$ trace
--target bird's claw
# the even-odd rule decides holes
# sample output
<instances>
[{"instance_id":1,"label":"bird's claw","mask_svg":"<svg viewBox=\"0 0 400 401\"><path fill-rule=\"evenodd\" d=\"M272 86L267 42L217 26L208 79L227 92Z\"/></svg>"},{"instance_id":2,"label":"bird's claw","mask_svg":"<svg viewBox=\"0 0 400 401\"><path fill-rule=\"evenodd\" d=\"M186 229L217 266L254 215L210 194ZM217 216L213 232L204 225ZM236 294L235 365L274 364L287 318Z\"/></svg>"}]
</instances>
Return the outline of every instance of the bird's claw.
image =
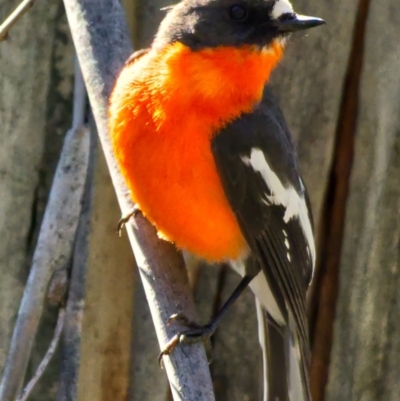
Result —
<instances>
[{"instance_id":1,"label":"bird's claw","mask_svg":"<svg viewBox=\"0 0 400 401\"><path fill-rule=\"evenodd\" d=\"M177 333L165 346L161 351L159 354L158 358L158 362L160 367L163 368L162 361L162 359L164 355L168 355L173 351L180 341L179 342L179 337L180 333Z\"/></svg>"},{"instance_id":2,"label":"bird's claw","mask_svg":"<svg viewBox=\"0 0 400 401\"><path fill-rule=\"evenodd\" d=\"M178 344L194 344L202 341L204 343L208 342L210 338L213 334L215 332L216 326L211 323L204 326L199 325L189 319L183 315L179 314L173 314L168 320L168 325L173 321L178 321L189 327L187 330L181 331L177 333L172 337L161 351L157 360L162 368L162 359L164 355L170 355Z\"/></svg>"},{"instance_id":3,"label":"bird's claw","mask_svg":"<svg viewBox=\"0 0 400 401\"><path fill-rule=\"evenodd\" d=\"M121 237L122 230L126 224L127 223L129 222L130 218L134 216L139 212L139 208L135 205L131 211L126 214L122 215L119 221L118 220L117 230L117 234Z\"/></svg>"},{"instance_id":4,"label":"bird's claw","mask_svg":"<svg viewBox=\"0 0 400 401\"><path fill-rule=\"evenodd\" d=\"M203 327L191 320L184 315L179 313L174 313L176 314L171 315L168 320L167 323L168 326L174 321L181 323L185 326L191 329L197 329Z\"/></svg>"}]
</instances>

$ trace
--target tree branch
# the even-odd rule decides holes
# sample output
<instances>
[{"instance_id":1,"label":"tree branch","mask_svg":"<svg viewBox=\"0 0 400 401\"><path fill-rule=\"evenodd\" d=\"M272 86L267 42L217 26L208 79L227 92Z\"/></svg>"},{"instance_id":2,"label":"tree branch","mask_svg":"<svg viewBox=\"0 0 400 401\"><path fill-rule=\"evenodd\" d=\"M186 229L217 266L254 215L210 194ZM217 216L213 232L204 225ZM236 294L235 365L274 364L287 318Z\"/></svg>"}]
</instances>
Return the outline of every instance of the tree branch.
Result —
<instances>
[{"instance_id":1,"label":"tree branch","mask_svg":"<svg viewBox=\"0 0 400 401\"><path fill-rule=\"evenodd\" d=\"M0 26L0 42L8 38L8 34L11 29L19 20L33 5L35 0L23 0L19 5Z\"/></svg>"},{"instance_id":2,"label":"tree branch","mask_svg":"<svg viewBox=\"0 0 400 401\"><path fill-rule=\"evenodd\" d=\"M42 361L39 365L34 375L25 387L22 393L16 401L27 401L28 398L35 386L42 376L52 357L56 349L60 339L64 324L65 316L65 309L61 308L59 312L58 318L55 330L54 336L46 353Z\"/></svg>"},{"instance_id":3,"label":"tree branch","mask_svg":"<svg viewBox=\"0 0 400 401\"><path fill-rule=\"evenodd\" d=\"M132 50L124 16L118 0L64 0L71 31L88 92L98 131L121 209L124 214L130 211L133 206L129 198L129 192L119 171L112 151L107 128L107 112L108 98L116 77ZM139 213L134 219L134 224L127 226L128 234L135 255L150 307L160 346L164 346L177 328L175 323L171 328L166 326L167 318L174 313L181 311L191 319L196 319L194 306L183 260L172 244L159 240L154 227ZM164 357L164 363L173 394L174 400L197 400L210 401L214 400L211 380L203 344L196 344L189 347L179 347L168 357Z\"/></svg>"},{"instance_id":4,"label":"tree branch","mask_svg":"<svg viewBox=\"0 0 400 401\"><path fill-rule=\"evenodd\" d=\"M81 342L82 324L84 310L86 286L86 274L89 248L89 239L91 216L93 178L94 168L94 161L97 145L97 141L95 135L89 127L91 139L91 144L87 174L82 203L82 207L79 219L72 261L70 284L69 289L66 308L65 325L62 344L62 362L60 380L57 396L57 401L75 401L77 398L77 387L79 371ZM88 100L85 85L80 67L77 58L75 58L74 83L73 118L72 127L76 127L82 125L85 120L85 113Z\"/></svg>"},{"instance_id":5,"label":"tree branch","mask_svg":"<svg viewBox=\"0 0 400 401\"><path fill-rule=\"evenodd\" d=\"M88 131L85 127L72 130L67 134L43 220L29 276L22 300L9 351L0 388L0 401L14 401L21 391L32 347L43 310L47 290L51 277L56 270L65 266L70 259L81 208L81 204L88 163L90 140Z\"/></svg>"},{"instance_id":6,"label":"tree branch","mask_svg":"<svg viewBox=\"0 0 400 401\"><path fill-rule=\"evenodd\" d=\"M92 194L95 150L92 145L90 157L89 167L83 200L82 210L77 231L75 246L73 257L72 268L69 291L66 308L65 326L63 335L62 348L62 363L60 379L60 383L57 396L58 401L77 401L77 392L81 351L81 344L83 316L85 303L86 283L86 274L88 261L89 247L89 239L91 218Z\"/></svg>"}]
</instances>

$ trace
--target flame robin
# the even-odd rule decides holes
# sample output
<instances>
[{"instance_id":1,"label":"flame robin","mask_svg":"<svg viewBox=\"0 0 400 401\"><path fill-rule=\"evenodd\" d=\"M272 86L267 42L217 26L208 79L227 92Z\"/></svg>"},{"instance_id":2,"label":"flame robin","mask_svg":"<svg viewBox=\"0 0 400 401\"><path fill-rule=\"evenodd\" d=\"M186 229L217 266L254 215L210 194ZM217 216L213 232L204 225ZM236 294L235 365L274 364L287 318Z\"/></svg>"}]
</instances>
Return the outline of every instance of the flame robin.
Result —
<instances>
[{"instance_id":1,"label":"flame robin","mask_svg":"<svg viewBox=\"0 0 400 401\"><path fill-rule=\"evenodd\" d=\"M306 292L312 277L315 264L315 250L312 219L308 196L299 172L296 152L284 118L268 84L270 74L282 57L285 45L291 33L323 24L322 19L298 15L288 0L184 0L169 9L150 49L136 53L127 61L116 82L109 104L109 126L114 152L135 204L156 227L161 237L209 262L227 262L243 276L241 282L213 320L206 326L193 326L179 335L179 339L190 341L210 337L229 305L250 285L258 301L259 334L264 356L265 386L264 401L311 401L308 372L310 352L306 312ZM172 351L173 344L164 349L162 356Z\"/></svg>"}]
</instances>

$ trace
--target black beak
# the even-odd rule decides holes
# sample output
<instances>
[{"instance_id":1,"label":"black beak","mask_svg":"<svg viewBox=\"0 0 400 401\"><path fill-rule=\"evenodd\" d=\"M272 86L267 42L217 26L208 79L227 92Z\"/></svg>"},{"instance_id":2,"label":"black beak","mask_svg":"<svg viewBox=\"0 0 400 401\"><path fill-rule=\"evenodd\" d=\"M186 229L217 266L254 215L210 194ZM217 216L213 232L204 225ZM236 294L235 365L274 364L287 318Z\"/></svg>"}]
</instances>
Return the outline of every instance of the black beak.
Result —
<instances>
[{"instance_id":1,"label":"black beak","mask_svg":"<svg viewBox=\"0 0 400 401\"><path fill-rule=\"evenodd\" d=\"M316 27L320 25L325 24L324 20L319 18L294 14L287 14L282 16L279 20L274 21L274 25L277 27L279 32L286 32L288 33L297 31L311 28Z\"/></svg>"}]
</instances>

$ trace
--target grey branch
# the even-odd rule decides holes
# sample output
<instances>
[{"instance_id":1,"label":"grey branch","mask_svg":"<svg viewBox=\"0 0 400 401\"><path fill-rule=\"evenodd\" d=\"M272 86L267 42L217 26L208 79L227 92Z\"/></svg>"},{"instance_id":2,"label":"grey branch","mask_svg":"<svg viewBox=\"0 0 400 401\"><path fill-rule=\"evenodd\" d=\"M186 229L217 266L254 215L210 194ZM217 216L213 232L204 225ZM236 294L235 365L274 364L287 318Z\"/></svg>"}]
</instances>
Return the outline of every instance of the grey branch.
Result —
<instances>
[{"instance_id":1,"label":"grey branch","mask_svg":"<svg viewBox=\"0 0 400 401\"><path fill-rule=\"evenodd\" d=\"M82 206L73 254L70 282L66 308L65 325L62 346L62 359L60 381L57 396L57 401L75 401L77 398L77 389L80 361L81 338L86 286L86 272L88 260L91 207L95 152L97 147L97 141L92 127L90 127L91 144L88 169L82 202ZM72 127L76 127L82 125L84 121L87 102L86 90L78 60L75 57L75 76L74 89L73 118Z\"/></svg>"},{"instance_id":2,"label":"grey branch","mask_svg":"<svg viewBox=\"0 0 400 401\"><path fill-rule=\"evenodd\" d=\"M74 79L74 87L73 110L73 114L72 129L77 128L84 124L86 108L88 100L87 99L86 89L79 63L78 59L75 56Z\"/></svg>"},{"instance_id":3,"label":"grey branch","mask_svg":"<svg viewBox=\"0 0 400 401\"><path fill-rule=\"evenodd\" d=\"M60 339L64 324L65 316L65 309L60 309L56 326L54 336L48 349L42 361L39 365L34 375L25 387L21 395L16 401L26 401L37 383L43 374L51 359L56 349Z\"/></svg>"},{"instance_id":4,"label":"grey branch","mask_svg":"<svg viewBox=\"0 0 400 401\"><path fill-rule=\"evenodd\" d=\"M119 0L64 0L67 15L73 38L98 130L99 135L121 209L124 215L133 208L128 190L116 164L112 151L107 128L107 112L108 98L117 74L132 51L127 26ZM160 346L164 346L177 328L174 323L171 328L166 325L168 317L174 313L182 311L185 315L194 320L196 319L194 306L182 256L172 245L158 239L155 229L139 212L132 225L127 225L128 234L139 268L154 322ZM210 401L214 400L211 380L204 348L201 343L187 347L179 347L168 357L164 357L164 363L173 394L174 400L197 400Z\"/></svg>"},{"instance_id":5,"label":"grey branch","mask_svg":"<svg viewBox=\"0 0 400 401\"><path fill-rule=\"evenodd\" d=\"M18 6L0 26L0 42L6 39L10 30L19 20L33 5L35 0L23 0Z\"/></svg>"},{"instance_id":6,"label":"grey branch","mask_svg":"<svg viewBox=\"0 0 400 401\"><path fill-rule=\"evenodd\" d=\"M58 165L35 251L29 276L22 300L9 351L0 388L0 401L14 401L21 391L32 347L43 310L47 290L51 277L56 270L65 266L70 260L81 208L81 203L88 164L90 143L89 131L85 128L78 128L70 131L66 136L61 158Z\"/></svg>"}]
</instances>

